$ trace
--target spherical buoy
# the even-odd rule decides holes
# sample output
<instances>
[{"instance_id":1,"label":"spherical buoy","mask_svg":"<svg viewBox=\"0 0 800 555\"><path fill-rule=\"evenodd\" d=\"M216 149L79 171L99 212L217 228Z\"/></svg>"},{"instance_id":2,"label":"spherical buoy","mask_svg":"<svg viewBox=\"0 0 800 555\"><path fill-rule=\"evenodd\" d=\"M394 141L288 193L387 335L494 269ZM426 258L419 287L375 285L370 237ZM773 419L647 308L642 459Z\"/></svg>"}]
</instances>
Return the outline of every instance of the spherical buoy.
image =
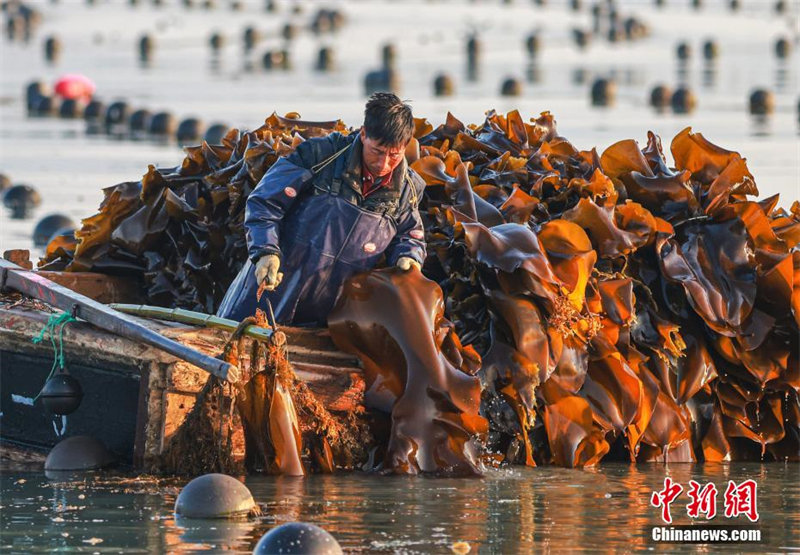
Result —
<instances>
[{"instance_id":1,"label":"spherical buoy","mask_svg":"<svg viewBox=\"0 0 800 555\"><path fill-rule=\"evenodd\" d=\"M46 459L44 466L45 470L57 471L68 470L95 470L107 467L115 462L114 456L108 450L102 442L89 436L74 436L62 440L52 448Z\"/></svg>"},{"instance_id":2,"label":"spherical buoy","mask_svg":"<svg viewBox=\"0 0 800 555\"><path fill-rule=\"evenodd\" d=\"M254 555L281 553L292 554L321 555L341 555L343 551L335 538L325 530L312 524L297 522L292 522L275 527L261 538L253 551Z\"/></svg>"},{"instance_id":3,"label":"spherical buoy","mask_svg":"<svg viewBox=\"0 0 800 555\"><path fill-rule=\"evenodd\" d=\"M594 81L591 88L591 102L593 106L597 106L604 107L613 105L616 98L616 84L612 79L600 78Z\"/></svg>"},{"instance_id":4,"label":"spherical buoy","mask_svg":"<svg viewBox=\"0 0 800 555\"><path fill-rule=\"evenodd\" d=\"M664 111L670 106L672 91L666 85L660 84L653 88L650 95L650 105L658 111Z\"/></svg>"},{"instance_id":5,"label":"spherical buoy","mask_svg":"<svg viewBox=\"0 0 800 555\"><path fill-rule=\"evenodd\" d=\"M400 88L400 78L399 73L392 69L382 69L368 72L365 76L364 80L365 94L368 96L375 92L398 92Z\"/></svg>"},{"instance_id":6,"label":"spherical buoy","mask_svg":"<svg viewBox=\"0 0 800 555\"><path fill-rule=\"evenodd\" d=\"M282 29L281 36L287 41L291 41L295 39L298 34L298 30L296 26L291 23L286 23Z\"/></svg>"},{"instance_id":7,"label":"spherical buoy","mask_svg":"<svg viewBox=\"0 0 800 555\"><path fill-rule=\"evenodd\" d=\"M775 41L775 53L778 58L783 59L788 58L791 54L791 43L785 37L781 37Z\"/></svg>"},{"instance_id":8,"label":"spherical buoy","mask_svg":"<svg viewBox=\"0 0 800 555\"><path fill-rule=\"evenodd\" d=\"M703 3L702 0L692 0L691 3L693 8L697 10L701 9L703 7Z\"/></svg>"},{"instance_id":9,"label":"spherical buoy","mask_svg":"<svg viewBox=\"0 0 800 555\"><path fill-rule=\"evenodd\" d=\"M224 47L225 43L225 39L224 35L219 32L214 32L209 39L209 44L212 50L216 53Z\"/></svg>"},{"instance_id":10,"label":"spherical buoy","mask_svg":"<svg viewBox=\"0 0 800 555\"><path fill-rule=\"evenodd\" d=\"M46 61L50 63L56 63L59 59L61 54L62 48L61 42L56 36L50 36L45 39L44 46L44 53Z\"/></svg>"},{"instance_id":11,"label":"spherical buoy","mask_svg":"<svg viewBox=\"0 0 800 555\"><path fill-rule=\"evenodd\" d=\"M451 76L445 73L439 73L434 80L434 95L438 97L447 96L453 96L455 87Z\"/></svg>"},{"instance_id":12,"label":"spherical buoy","mask_svg":"<svg viewBox=\"0 0 800 555\"><path fill-rule=\"evenodd\" d=\"M466 49L467 51L468 66L473 68L477 67L479 60L481 49L481 43L477 36L473 35L467 41Z\"/></svg>"},{"instance_id":13,"label":"spherical buoy","mask_svg":"<svg viewBox=\"0 0 800 555\"><path fill-rule=\"evenodd\" d=\"M686 87L681 86L673 94L671 100L672 111L677 114L687 114L693 111L697 102L694 93Z\"/></svg>"},{"instance_id":14,"label":"spherical buoy","mask_svg":"<svg viewBox=\"0 0 800 555\"><path fill-rule=\"evenodd\" d=\"M105 125L107 132L111 132L116 127L126 123L129 117L130 110L128 104L123 101L117 101L109 105L106 111L105 118Z\"/></svg>"},{"instance_id":15,"label":"spherical buoy","mask_svg":"<svg viewBox=\"0 0 800 555\"><path fill-rule=\"evenodd\" d=\"M205 142L212 145L217 145L221 144L223 138L231 128L226 124L215 123L211 125L206 131L204 137Z\"/></svg>"},{"instance_id":16,"label":"spherical buoy","mask_svg":"<svg viewBox=\"0 0 800 555\"><path fill-rule=\"evenodd\" d=\"M580 49L585 49L589 45L591 38L591 33L585 30L577 28L572 29L572 36L575 43Z\"/></svg>"},{"instance_id":17,"label":"spherical buoy","mask_svg":"<svg viewBox=\"0 0 800 555\"><path fill-rule=\"evenodd\" d=\"M752 92L749 98L749 110L751 115L761 116L770 115L775 111L775 98L773 92L763 89L757 89Z\"/></svg>"},{"instance_id":18,"label":"spherical buoy","mask_svg":"<svg viewBox=\"0 0 800 555\"><path fill-rule=\"evenodd\" d=\"M776 14L781 15L785 14L787 11L787 3L783 0L778 0L775 4L774 8L776 13Z\"/></svg>"},{"instance_id":19,"label":"spherical buoy","mask_svg":"<svg viewBox=\"0 0 800 555\"><path fill-rule=\"evenodd\" d=\"M69 217L61 214L51 214L41 219L36 225L33 232L34 245L38 247L42 247L46 245L50 238L59 230L68 227L75 228L75 223ZM67 413L57 413L60 414L69 414Z\"/></svg>"},{"instance_id":20,"label":"spherical buoy","mask_svg":"<svg viewBox=\"0 0 800 555\"><path fill-rule=\"evenodd\" d=\"M211 473L200 476L190 481L181 491L176 500L174 511L177 516L188 518L212 519L225 518L233 518L245 516L253 510L257 510L257 506L248 488L238 480L230 476L216 473Z\"/></svg>"},{"instance_id":21,"label":"spherical buoy","mask_svg":"<svg viewBox=\"0 0 800 555\"><path fill-rule=\"evenodd\" d=\"M281 69L286 70L290 69L291 65L288 52L287 50L275 50L273 51L269 51L264 54L262 61L263 68L267 70L276 69Z\"/></svg>"},{"instance_id":22,"label":"spherical buoy","mask_svg":"<svg viewBox=\"0 0 800 555\"><path fill-rule=\"evenodd\" d=\"M257 29L251 26L245 29L243 36L244 49L247 52L251 51L261 40L261 35Z\"/></svg>"},{"instance_id":23,"label":"spherical buoy","mask_svg":"<svg viewBox=\"0 0 800 555\"><path fill-rule=\"evenodd\" d=\"M67 98L62 101L59 107L59 116L64 119L77 119L83 116L84 105L80 100Z\"/></svg>"},{"instance_id":24,"label":"spherical buoy","mask_svg":"<svg viewBox=\"0 0 800 555\"><path fill-rule=\"evenodd\" d=\"M703 47L703 55L705 60L710 61L714 60L718 57L719 53L719 49L716 41L709 39L704 42Z\"/></svg>"},{"instance_id":25,"label":"spherical buoy","mask_svg":"<svg viewBox=\"0 0 800 555\"><path fill-rule=\"evenodd\" d=\"M381 59L383 68L389 69L395 67L397 56L397 50L395 46L391 43L387 43L382 46L381 51Z\"/></svg>"},{"instance_id":26,"label":"spherical buoy","mask_svg":"<svg viewBox=\"0 0 800 555\"><path fill-rule=\"evenodd\" d=\"M149 63L152 59L153 52L155 48L155 40L149 35L145 34L139 38L139 53L140 61L144 63Z\"/></svg>"},{"instance_id":27,"label":"spherical buoy","mask_svg":"<svg viewBox=\"0 0 800 555\"><path fill-rule=\"evenodd\" d=\"M156 136L167 137L171 137L176 133L177 127L177 122L175 117L169 112L157 112L151 118L149 124L149 133Z\"/></svg>"},{"instance_id":28,"label":"spherical buoy","mask_svg":"<svg viewBox=\"0 0 800 555\"><path fill-rule=\"evenodd\" d=\"M518 79L514 78L506 78L501 85L500 94L507 97L514 96L520 96L522 93L522 84Z\"/></svg>"},{"instance_id":29,"label":"spherical buoy","mask_svg":"<svg viewBox=\"0 0 800 555\"><path fill-rule=\"evenodd\" d=\"M688 43L682 42L677 46L676 50L676 54L679 60L684 61L688 61L691 56L691 47Z\"/></svg>"},{"instance_id":30,"label":"spherical buoy","mask_svg":"<svg viewBox=\"0 0 800 555\"><path fill-rule=\"evenodd\" d=\"M525 42L525 47L529 57L535 57L538 53L541 47L542 41L538 33L535 32L528 35Z\"/></svg>"},{"instance_id":31,"label":"spherical buoy","mask_svg":"<svg viewBox=\"0 0 800 555\"><path fill-rule=\"evenodd\" d=\"M198 143L202 140L204 128L203 122L197 118L188 118L179 123L176 133L176 137L179 144L194 143Z\"/></svg>"},{"instance_id":32,"label":"spherical buoy","mask_svg":"<svg viewBox=\"0 0 800 555\"><path fill-rule=\"evenodd\" d=\"M11 182L10 178L6 175L4 174L0 174L0 191L4 191L11 187Z\"/></svg>"},{"instance_id":33,"label":"spherical buoy","mask_svg":"<svg viewBox=\"0 0 800 555\"><path fill-rule=\"evenodd\" d=\"M67 415L73 413L79 406L83 397L83 392L80 383L72 375L65 373L57 373L45 383L39 395L46 409L53 414L58 415ZM45 239L36 245L40 247L46 246L47 242L53 233L49 233ZM36 232L34 232L34 237L36 240Z\"/></svg>"},{"instance_id":34,"label":"spherical buoy","mask_svg":"<svg viewBox=\"0 0 800 555\"><path fill-rule=\"evenodd\" d=\"M25 95L28 112L30 112L34 110L40 98L52 95L52 90L48 85L40 81L35 81L30 83L26 86Z\"/></svg>"},{"instance_id":35,"label":"spherical buoy","mask_svg":"<svg viewBox=\"0 0 800 555\"><path fill-rule=\"evenodd\" d=\"M740 0L730 0L729 4L729 8L731 12L736 12L740 10L741 6Z\"/></svg>"},{"instance_id":36,"label":"spherical buoy","mask_svg":"<svg viewBox=\"0 0 800 555\"><path fill-rule=\"evenodd\" d=\"M84 117L85 121L90 122L96 122L100 120L105 112L106 108L102 101L98 100L91 100L87 105L84 110Z\"/></svg>"},{"instance_id":37,"label":"spherical buoy","mask_svg":"<svg viewBox=\"0 0 800 555\"><path fill-rule=\"evenodd\" d=\"M58 114L60 105L60 99L55 96L41 96L36 101L32 113L37 116L42 117L52 116Z\"/></svg>"},{"instance_id":38,"label":"spherical buoy","mask_svg":"<svg viewBox=\"0 0 800 555\"><path fill-rule=\"evenodd\" d=\"M317 60L315 67L316 70L325 72L326 71L332 71L335 67L334 52L331 47L321 47L318 53Z\"/></svg>"},{"instance_id":39,"label":"spherical buoy","mask_svg":"<svg viewBox=\"0 0 800 555\"><path fill-rule=\"evenodd\" d=\"M3 195L3 205L11 211L11 217L14 219L25 219L29 217L34 209L41 204L41 198L38 192L28 185L19 184L11 187L6 190Z\"/></svg>"},{"instance_id":40,"label":"spherical buoy","mask_svg":"<svg viewBox=\"0 0 800 555\"><path fill-rule=\"evenodd\" d=\"M149 121L152 116L151 112L146 109L140 109L131 113L128 122L130 131L134 133L142 133L147 131L149 126Z\"/></svg>"}]
</instances>

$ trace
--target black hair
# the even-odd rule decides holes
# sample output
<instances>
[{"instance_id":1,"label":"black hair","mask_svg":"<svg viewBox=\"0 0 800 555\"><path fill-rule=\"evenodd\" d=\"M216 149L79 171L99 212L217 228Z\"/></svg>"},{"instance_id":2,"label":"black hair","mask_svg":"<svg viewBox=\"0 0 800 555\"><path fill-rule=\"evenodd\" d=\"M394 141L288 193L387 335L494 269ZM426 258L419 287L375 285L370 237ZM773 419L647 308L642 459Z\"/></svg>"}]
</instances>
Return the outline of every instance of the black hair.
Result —
<instances>
[{"instance_id":1,"label":"black hair","mask_svg":"<svg viewBox=\"0 0 800 555\"><path fill-rule=\"evenodd\" d=\"M414 121L411 107L394 94L385 92L376 92L371 95L365 107L364 128L366 135L384 145L391 146L405 145L411 139L414 129Z\"/></svg>"}]
</instances>

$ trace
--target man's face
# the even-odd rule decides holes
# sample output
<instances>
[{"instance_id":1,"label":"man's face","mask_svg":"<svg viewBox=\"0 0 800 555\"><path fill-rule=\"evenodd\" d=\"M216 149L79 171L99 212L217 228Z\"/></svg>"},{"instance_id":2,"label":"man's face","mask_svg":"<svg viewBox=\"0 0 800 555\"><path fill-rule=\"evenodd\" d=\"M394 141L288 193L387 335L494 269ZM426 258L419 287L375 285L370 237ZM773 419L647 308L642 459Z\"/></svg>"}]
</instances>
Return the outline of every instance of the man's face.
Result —
<instances>
[{"instance_id":1,"label":"man's face","mask_svg":"<svg viewBox=\"0 0 800 555\"><path fill-rule=\"evenodd\" d=\"M389 146L367 136L363 128L360 130L360 136L363 147L363 162L366 167L373 176L379 177L387 175L393 171L400 163L404 156L406 145L396 146Z\"/></svg>"}]
</instances>

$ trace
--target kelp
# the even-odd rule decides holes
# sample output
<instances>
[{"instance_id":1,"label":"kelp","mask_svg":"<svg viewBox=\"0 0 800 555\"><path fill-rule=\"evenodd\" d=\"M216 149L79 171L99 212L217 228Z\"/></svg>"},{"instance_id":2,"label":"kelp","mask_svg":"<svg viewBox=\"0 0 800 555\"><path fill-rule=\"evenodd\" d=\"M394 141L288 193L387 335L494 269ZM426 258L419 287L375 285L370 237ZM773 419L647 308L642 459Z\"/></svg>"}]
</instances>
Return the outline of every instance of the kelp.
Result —
<instances>
[{"instance_id":1,"label":"kelp","mask_svg":"<svg viewBox=\"0 0 800 555\"><path fill-rule=\"evenodd\" d=\"M555 119L548 111L527 121L516 111L504 115L489 111L483 123L466 125L449 113L440 127L416 118L414 137L406 152L409 164L428 184L421 205L428 249L423 274L378 270L354 277L346 286L329 324L339 347L361 357L369 388L365 399L370 413L391 415L389 423L371 444L384 472L479 473L480 461L580 467L606 460L657 461L800 460L800 201L788 210L778 207L778 198L750 199L759 192L742 156L714 145L687 127L672 140L670 166L658 136L649 132L643 149L633 140L618 141L603 152L580 150L558 134ZM256 132L231 131L220 144L189 148L182 166L168 170L150 169L142 181L109 188L99 213L84 221L75 251L50 248L42 267L135 274L147 285L148 302L212 312L246 257L242 220L245 198L272 163L304 140L334 131L351 132L340 122L304 122L293 113L284 118L273 115ZM274 382L264 381L263 391L274 391Z\"/></svg>"}]
</instances>

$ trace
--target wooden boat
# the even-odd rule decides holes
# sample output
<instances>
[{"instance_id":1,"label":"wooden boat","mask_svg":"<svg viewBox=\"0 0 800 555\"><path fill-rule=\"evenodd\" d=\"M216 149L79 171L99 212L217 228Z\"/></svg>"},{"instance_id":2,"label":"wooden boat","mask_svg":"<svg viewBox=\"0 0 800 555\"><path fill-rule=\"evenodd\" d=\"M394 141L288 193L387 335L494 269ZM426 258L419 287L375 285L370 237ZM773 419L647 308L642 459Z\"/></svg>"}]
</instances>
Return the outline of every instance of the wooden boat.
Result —
<instances>
[{"instance_id":1,"label":"wooden boat","mask_svg":"<svg viewBox=\"0 0 800 555\"><path fill-rule=\"evenodd\" d=\"M102 441L117 458L137 471L149 472L159 468L161 456L170 439L194 405L197 396L209 377L207 372L159 349L121 337L82 321L70 323L63 331L63 351L68 370L81 384L85 396L78 410L67 416L54 417L35 399L54 364L53 346L48 342L32 343L46 324L51 314L43 303L24 302L7 295L0 297L0 435L3 458L10 458L12 453L46 451L65 436L88 435ZM288 355L296 373L329 410L347 411L356 409L363 398L364 380L357 359L336 349L325 329L281 327L288 340ZM137 283L120 277L91 273L40 272L43 277L102 303L140 303L142 299ZM141 324L165 336L211 356L220 354L231 333L222 330L163 321L139 318Z\"/></svg>"}]
</instances>

